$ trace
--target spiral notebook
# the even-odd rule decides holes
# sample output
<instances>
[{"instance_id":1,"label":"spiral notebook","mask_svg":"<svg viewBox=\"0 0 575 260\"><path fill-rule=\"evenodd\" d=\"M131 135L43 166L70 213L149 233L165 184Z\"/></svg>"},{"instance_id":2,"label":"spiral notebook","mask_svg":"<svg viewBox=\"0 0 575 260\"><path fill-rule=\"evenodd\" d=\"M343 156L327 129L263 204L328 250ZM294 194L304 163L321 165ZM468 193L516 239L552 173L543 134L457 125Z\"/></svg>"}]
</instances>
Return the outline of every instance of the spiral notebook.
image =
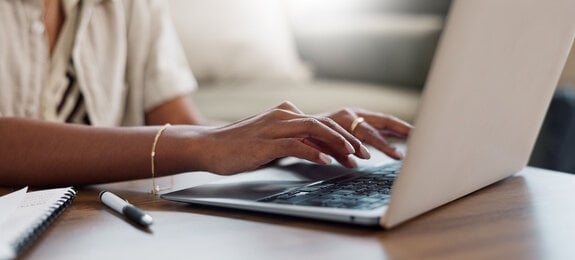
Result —
<instances>
[{"instance_id":1,"label":"spiral notebook","mask_svg":"<svg viewBox=\"0 0 575 260\"><path fill-rule=\"evenodd\" d=\"M49 225L60 215L75 198L76 192L71 186L66 188L51 189L27 192L27 188L22 189L4 196L0 197L0 259L9 259L16 258L29 245L44 232Z\"/></svg>"}]
</instances>

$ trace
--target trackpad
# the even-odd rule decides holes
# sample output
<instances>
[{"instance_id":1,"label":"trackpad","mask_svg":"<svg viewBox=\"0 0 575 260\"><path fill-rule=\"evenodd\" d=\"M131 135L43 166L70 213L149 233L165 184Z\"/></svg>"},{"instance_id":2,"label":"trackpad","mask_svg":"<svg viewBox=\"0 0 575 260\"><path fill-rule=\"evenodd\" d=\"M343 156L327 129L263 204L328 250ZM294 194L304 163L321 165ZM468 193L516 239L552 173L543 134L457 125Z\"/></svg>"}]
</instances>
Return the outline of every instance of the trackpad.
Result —
<instances>
[{"instance_id":1,"label":"trackpad","mask_svg":"<svg viewBox=\"0 0 575 260\"><path fill-rule=\"evenodd\" d=\"M197 198L222 198L231 199L252 200L256 200L289 190L298 187L308 184L311 182L295 181L255 181L253 182L227 183L220 183L208 184L183 190L170 194L176 196L183 196L190 199Z\"/></svg>"},{"instance_id":2,"label":"trackpad","mask_svg":"<svg viewBox=\"0 0 575 260\"><path fill-rule=\"evenodd\" d=\"M323 180L335 178L342 175L349 174L349 170L339 166L323 166L312 164L302 163L292 164L293 165L266 168L243 174L226 178L220 181L174 192L166 195L173 197L192 199L218 198L223 199L258 200L276 194L309 184Z\"/></svg>"}]
</instances>

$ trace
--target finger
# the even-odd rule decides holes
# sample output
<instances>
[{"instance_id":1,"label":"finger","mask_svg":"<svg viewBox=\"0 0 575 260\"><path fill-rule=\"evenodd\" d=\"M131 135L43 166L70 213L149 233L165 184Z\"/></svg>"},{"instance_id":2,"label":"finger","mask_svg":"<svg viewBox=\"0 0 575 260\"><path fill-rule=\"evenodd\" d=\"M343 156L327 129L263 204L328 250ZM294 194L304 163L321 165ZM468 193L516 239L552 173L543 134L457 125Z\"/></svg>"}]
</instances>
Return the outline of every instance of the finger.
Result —
<instances>
[{"instance_id":1,"label":"finger","mask_svg":"<svg viewBox=\"0 0 575 260\"><path fill-rule=\"evenodd\" d=\"M274 125L272 130L268 131L269 137L280 138L292 137L309 138L313 138L330 145L332 150L342 154L355 154L359 157L368 160L371 156L367 148L361 142L361 141L347 131L337 123L328 117L316 117L297 114L291 111L277 108L270 112L272 117L285 121L280 123L280 127ZM290 103L283 103L280 108L289 108ZM342 149L336 149L337 145Z\"/></svg>"},{"instance_id":2,"label":"finger","mask_svg":"<svg viewBox=\"0 0 575 260\"><path fill-rule=\"evenodd\" d=\"M368 150L361 142L358 138L351 133L345 129L339 124L330 118L326 117L317 117L320 121L329 127L333 129L346 138L354 148L355 152L354 154L361 158L365 159L369 159L371 156Z\"/></svg>"},{"instance_id":3,"label":"finger","mask_svg":"<svg viewBox=\"0 0 575 260\"><path fill-rule=\"evenodd\" d=\"M385 130L380 130L378 131L380 135L381 136L385 138L393 138L404 139L407 137L403 135L402 135L390 130L384 129Z\"/></svg>"},{"instance_id":4,"label":"finger","mask_svg":"<svg viewBox=\"0 0 575 260\"><path fill-rule=\"evenodd\" d=\"M368 124L362 124L357 127L355 132L357 137L361 140L370 145L381 151L390 157L394 159L399 160L403 158L403 156L396 148L389 144L385 138L381 135L377 129Z\"/></svg>"},{"instance_id":5,"label":"finger","mask_svg":"<svg viewBox=\"0 0 575 260\"><path fill-rule=\"evenodd\" d=\"M313 148L317 150L322 151L325 149L322 145L315 142L311 139L308 139L305 138L301 139L301 142L312 147Z\"/></svg>"},{"instance_id":6,"label":"finger","mask_svg":"<svg viewBox=\"0 0 575 260\"><path fill-rule=\"evenodd\" d=\"M304 143L298 139L294 138L283 138L274 140L279 144L273 146L277 148L276 153L277 158L291 156L303 159L320 164L325 165L331 164L332 160L330 156L311 146Z\"/></svg>"},{"instance_id":7,"label":"finger","mask_svg":"<svg viewBox=\"0 0 575 260\"><path fill-rule=\"evenodd\" d=\"M303 143L312 147L326 154L330 155L342 165L348 168L354 168L359 167L357 163L353 158L348 155L344 154L337 154L330 150L330 148L320 142L311 140L309 139L306 139L302 140Z\"/></svg>"},{"instance_id":8,"label":"finger","mask_svg":"<svg viewBox=\"0 0 575 260\"><path fill-rule=\"evenodd\" d=\"M275 138L284 138L288 137L307 138L323 143L327 147L335 154L340 155L358 154L363 158L369 158L369 153L365 147L361 143L358 139L347 132L334 122L328 123L332 120L322 121L312 117L302 117L284 122L273 131ZM356 152L356 147L358 147L359 152Z\"/></svg>"},{"instance_id":9,"label":"finger","mask_svg":"<svg viewBox=\"0 0 575 260\"><path fill-rule=\"evenodd\" d=\"M360 142L354 136L352 140L349 140L337 131L317 119L310 117L304 117L302 118L294 119L284 122L284 126L281 126L276 133L282 137L291 137L308 138L323 143L335 153L348 155L355 153L355 147L349 142Z\"/></svg>"},{"instance_id":10,"label":"finger","mask_svg":"<svg viewBox=\"0 0 575 260\"><path fill-rule=\"evenodd\" d=\"M367 111L358 112L358 116L364 117L367 123L380 130L388 129L404 137L407 137L413 127L408 123L396 117L384 114L371 112Z\"/></svg>"}]
</instances>

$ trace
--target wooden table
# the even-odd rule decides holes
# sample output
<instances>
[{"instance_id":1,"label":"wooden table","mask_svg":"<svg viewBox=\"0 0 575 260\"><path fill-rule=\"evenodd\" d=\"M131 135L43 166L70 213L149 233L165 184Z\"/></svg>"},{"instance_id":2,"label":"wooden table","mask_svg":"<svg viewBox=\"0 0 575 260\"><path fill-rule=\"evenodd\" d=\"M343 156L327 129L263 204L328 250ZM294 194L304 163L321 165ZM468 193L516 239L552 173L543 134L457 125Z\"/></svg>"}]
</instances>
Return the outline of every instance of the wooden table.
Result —
<instances>
[{"instance_id":1,"label":"wooden table","mask_svg":"<svg viewBox=\"0 0 575 260\"><path fill-rule=\"evenodd\" d=\"M73 204L24 254L25 259L291 259L510 259L575 259L575 176L533 168L526 168L521 173L426 214L393 229L361 228L352 226L312 220L206 207L192 206L162 200L146 193L150 184L149 180L119 183L82 188ZM97 198L98 189L111 189L152 214L156 222L149 231L139 229L102 205ZM176 188L196 185L221 178L207 173L188 173L175 176ZM9 189L0 189L0 194L8 193Z\"/></svg>"}]
</instances>

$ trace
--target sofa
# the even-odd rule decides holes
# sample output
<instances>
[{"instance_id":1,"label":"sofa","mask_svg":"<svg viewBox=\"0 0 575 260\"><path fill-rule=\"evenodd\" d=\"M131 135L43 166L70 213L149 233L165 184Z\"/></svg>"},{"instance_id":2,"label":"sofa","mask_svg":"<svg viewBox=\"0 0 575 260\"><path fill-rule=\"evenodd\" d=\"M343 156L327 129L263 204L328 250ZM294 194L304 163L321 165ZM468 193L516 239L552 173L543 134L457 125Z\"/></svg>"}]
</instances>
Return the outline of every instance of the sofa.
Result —
<instances>
[{"instance_id":1,"label":"sofa","mask_svg":"<svg viewBox=\"0 0 575 260\"><path fill-rule=\"evenodd\" d=\"M199 82L199 88L192 98L207 118L220 121L234 121L268 109L285 100L293 102L304 112L314 114L346 107L359 107L392 114L408 121L413 121L420 94L443 24L449 1L397 0L217 0L206 1L188 0L169 0L171 11L191 68Z\"/></svg>"}]
</instances>

